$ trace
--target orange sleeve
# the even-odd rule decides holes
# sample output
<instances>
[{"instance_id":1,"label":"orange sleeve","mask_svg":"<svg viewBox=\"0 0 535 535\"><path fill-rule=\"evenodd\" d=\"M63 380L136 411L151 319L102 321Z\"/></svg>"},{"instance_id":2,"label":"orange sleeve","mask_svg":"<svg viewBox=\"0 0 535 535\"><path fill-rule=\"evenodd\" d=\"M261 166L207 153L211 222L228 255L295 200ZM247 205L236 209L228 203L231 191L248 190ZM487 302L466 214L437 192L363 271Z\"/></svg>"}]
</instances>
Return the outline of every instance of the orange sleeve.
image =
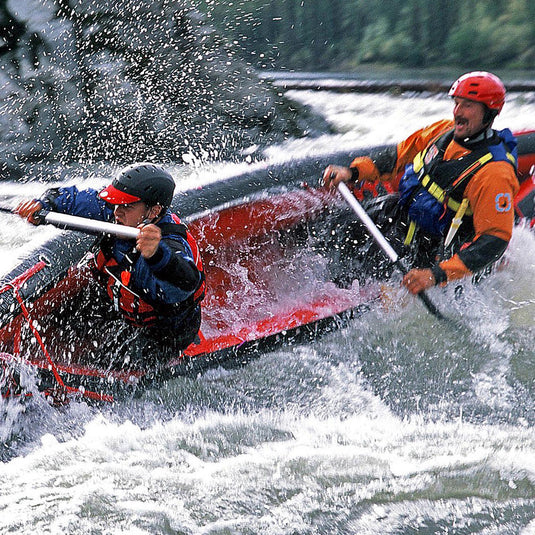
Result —
<instances>
[{"instance_id":1,"label":"orange sleeve","mask_svg":"<svg viewBox=\"0 0 535 535\"><path fill-rule=\"evenodd\" d=\"M365 156L363 157L358 157L353 160L350 166L352 168L357 168L358 172L359 180L374 182L379 179L386 180L390 179L390 175L381 175L378 169L375 164L369 156Z\"/></svg>"},{"instance_id":2,"label":"orange sleeve","mask_svg":"<svg viewBox=\"0 0 535 535\"><path fill-rule=\"evenodd\" d=\"M514 222L514 211L513 200L519 188L519 183L512 165L504 161L489 163L481 168L470 181L465 191L465 195L469 200L474 214L473 218L475 233L474 240L484 234L492 235L507 241L511 238Z\"/></svg>"},{"instance_id":3,"label":"orange sleeve","mask_svg":"<svg viewBox=\"0 0 535 535\"><path fill-rule=\"evenodd\" d=\"M423 128L410 135L407 139L397 144L397 158L393 168L389 173L382 173L377 167L372 159L368 156L355 158L349 167L358 168L359 180L369 181L373 182L377 180L386 181L394 181L399 175L403 173L406 165L412 162L416 155L427 147L431 141L452 128L453 124L453 120L442 120Z\"/></svg>"},{"instance_id":4,"label":"orange sleeve","mask_svg":"<svg viewBox=\"0 0 535 535\"><path fill-rule=\"evenodd\" d=\"M471 272L462 261L456 253L450 258L446 260L439 263L440 268L445 272L447 277L447 281L455 280L460 279L466 276L471 275ZM445 285L446 283L442 284Z\"/></svg>"},{"instance_id":5,"label":"orange sleeve","mask_svg":"<svg viewBox=\"0 0 535 535\"><path fill-rule=\"evenodd\" d=\"M514 169L509 163L502 161L489 163L480 169L469 182L465 191L465 196L469 199L472 209L475 235L472 241L463 245L461 249L466 249L476 242L479 237L485 235L491 235L508 242L512 234L514 223L514 213L513 200L519 188L518 181ZM472 274L457 253L450 258L440 263L440 267L446 272L448 280L454 280Z\"/></svg>"}]
</instances>

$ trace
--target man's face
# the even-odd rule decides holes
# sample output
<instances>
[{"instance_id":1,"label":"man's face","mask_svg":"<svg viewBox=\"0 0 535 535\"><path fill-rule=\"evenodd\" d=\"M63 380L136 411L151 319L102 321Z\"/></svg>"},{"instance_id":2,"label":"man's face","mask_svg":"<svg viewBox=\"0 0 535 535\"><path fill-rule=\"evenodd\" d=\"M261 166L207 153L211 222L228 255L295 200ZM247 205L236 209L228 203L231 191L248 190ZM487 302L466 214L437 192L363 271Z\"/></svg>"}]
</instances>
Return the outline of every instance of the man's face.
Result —
<instances>
[{"instance_id":1,"label":"man's face","mask_svg":"<svg viewBox=\"0 0 535 535\"><path fill-rule=\"evenodd\" d=\"M485 128L484 118L486 109L484 104L463 98L455 97L453 114L455 125L454 134L455 138L462 139L468 138L481 131Z\"/></svg>"},{"instance_id":2,"label":"man's face","mask_svg":"<svg viewBox=\"0 0 535 535\"><path fill-rule=\"evenodd\" d=\"M141 201L122 205L115 205L114 210L115 221L119 224L131 227L136 227L142 223L149 215L149 209L145 203Z\"/></svg>"}]
</instances>

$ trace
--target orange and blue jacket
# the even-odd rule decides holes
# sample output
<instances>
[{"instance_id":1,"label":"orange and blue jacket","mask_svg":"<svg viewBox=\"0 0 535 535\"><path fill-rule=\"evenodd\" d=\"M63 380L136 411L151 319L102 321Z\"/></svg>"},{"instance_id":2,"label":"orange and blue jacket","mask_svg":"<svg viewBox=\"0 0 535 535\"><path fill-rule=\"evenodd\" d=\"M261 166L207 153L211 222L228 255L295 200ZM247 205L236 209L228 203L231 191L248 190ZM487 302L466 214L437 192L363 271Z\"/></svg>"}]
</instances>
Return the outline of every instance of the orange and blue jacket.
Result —
<instances>
[{"instance_id":1,"label":"orange and blue jacket","mask_svg":"<svg viewBox=\"0 0 535 535\"><path fill-rule=\"evenodd\" d=\"M471 235L450 258L440 261L438 266L445 274L446 280L455 280L481 270L495 261L503 254L512 236L514 217L513 199L519 188L514 158L507 151L507 157L491 157L472 174L462 190L462 198L467 200L473 227ZM435 142L453 130L453 120L441 120L414 133L392 149L383 149L353 160L350 166L358 171L358 179L366 181L388 181L396 189L407 167L415 162ZM451 137L443 152L443 161L447 163L467 157L476 149L474 145L465 144ZM494 151L492 146L503 143L497 132L493 132L493 137L484 141L490 153L506 153L506 151ZM451 176L451 184L455 183L457 176Z\"/></svg>"}]
</instances>

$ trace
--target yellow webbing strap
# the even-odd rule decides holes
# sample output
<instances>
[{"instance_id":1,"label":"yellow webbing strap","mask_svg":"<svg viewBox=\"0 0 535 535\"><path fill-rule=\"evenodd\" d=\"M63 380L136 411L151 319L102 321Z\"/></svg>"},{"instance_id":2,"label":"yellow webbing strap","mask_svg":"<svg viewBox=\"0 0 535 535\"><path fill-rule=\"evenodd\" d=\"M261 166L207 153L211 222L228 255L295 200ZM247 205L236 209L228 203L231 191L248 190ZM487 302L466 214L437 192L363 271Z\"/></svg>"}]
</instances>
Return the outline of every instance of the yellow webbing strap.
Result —
<instances>
[{"instance_id":1,"label":"yellow webbing strap","mask_svg":"<svg viewBox=\"0 0 535 535\"><path fill-rule=\"evenodd\" d=\"M470 201L466 198L464 198L461 203L450 225L444 244L445 247L448 247L453 239L459 228L462 222L462 219L466 212Z\"/></svg>"},{"instance_id":2,"label":"yellow webbing strap","mask_svg":"<svg viewBox=\"0 0 535 535\"><path fill-rule=\"evenodd\" d=\"M413 169L417 174L421 170L424 164L424 159L425 153L428 151L420 151L415 157L413 161Z\"/></svg>"},{"instance_id":3,"label":"yellow webbing strap","mask_svg":"<svg viewBox=\"0 0 535 535\"><path fill-rule=\"evenodd\" d=\"M408 229L407 234L404 241L404 245L409 245L412 241L413 240L417 225L416 224L413 220L410 220Z\"/></svg>"}]
</instances>

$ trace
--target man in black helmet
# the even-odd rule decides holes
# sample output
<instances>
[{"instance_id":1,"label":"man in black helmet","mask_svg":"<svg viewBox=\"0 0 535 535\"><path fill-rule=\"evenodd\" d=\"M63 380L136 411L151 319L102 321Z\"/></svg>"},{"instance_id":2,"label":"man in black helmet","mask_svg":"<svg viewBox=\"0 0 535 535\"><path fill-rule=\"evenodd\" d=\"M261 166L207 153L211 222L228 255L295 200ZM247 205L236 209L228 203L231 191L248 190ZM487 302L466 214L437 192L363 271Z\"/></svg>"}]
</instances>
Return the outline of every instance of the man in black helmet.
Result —
<instances>
[{"instance_id":1,"label":"man in black helmet","mask_svg":"<svg viewBox=\"0 0 535 535\"><path fill-rule=\"evenodd\" d=\"M101 238L91 256L90 263L96 278L105 289L114 309L104 313L104 322L92 327L101 331L103 326L108 333L99 333L102 345L98 359L109 358L116 366L141 367L166 361L184 349L196 339L201 323L200 302L204 296L204 277L201 258L195 241L176 215L168 211L176 184L170 174L157 165L143 163L130 166L120 171L112 183L101 192L91 189L79 190L75 186L49 189L41 199L21 203L16 209L19 215L34 224L39 224L38 213L41 209L112 222L141 229L135 242L111 237ZM116 324L116 317L121 317L121 327ZM101 303L95 303L95 307L101 309ZM95 301L93 291L91 300Z\"/></svg>"}]
</instances>

